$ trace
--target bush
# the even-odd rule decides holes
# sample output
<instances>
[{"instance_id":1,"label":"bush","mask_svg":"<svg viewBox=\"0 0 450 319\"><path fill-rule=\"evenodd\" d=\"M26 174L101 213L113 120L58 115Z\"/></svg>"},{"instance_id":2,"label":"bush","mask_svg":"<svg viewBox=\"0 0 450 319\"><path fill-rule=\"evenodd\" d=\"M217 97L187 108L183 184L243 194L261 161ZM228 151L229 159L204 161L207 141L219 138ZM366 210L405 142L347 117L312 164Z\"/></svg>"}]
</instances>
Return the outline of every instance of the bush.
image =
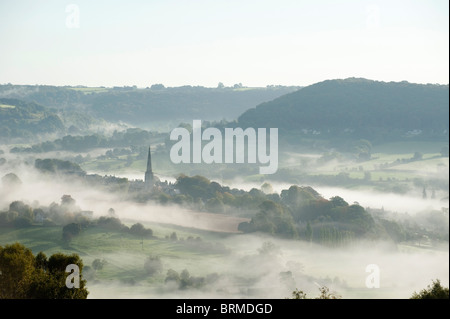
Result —
<instances>
[{"instance_id":1,"label":"bush","mask_svg":"<svg viewBox=\"0 0 450 319\"><path fill-rule=\"evenodd\" d=\"M67 242L68 241L72 240L72 238L78 235L81 231L81 225L77 223L71 223L63 227L63 240Z\"/></svg>"},{"instance_id":2,"label":"bush","mask_svg":"<svg viewBox=\"0 0 450 319\"><path fill-rule=\"evenodd\" d=\"M132 234L138 236L149 238L152 237L153 233L154 232L150 229L146 229L141 223L136 223L131 226L129 230L130 234Z\"/></svg>"},{"instance_id":3,"label":"bush","mask_svg":"<svg viewBox=\"0 0 450 319\"><path fill-rule=\"evenodd\" d=\"M410 299L449 299L449 288L443 287L442 286L439 280L438 279L433 281L431 287L429 284L426 289L421 290L419 293L415 292L413 294Z\"/></svg>"},{"instance_id":4,"label":"bush","mask_svg":"<svg viewBox=\"0 0 450 319\"><path fill-rule=\"evenodd\" d=\"M122 230L124 226L120 220L120 219L113 217L103 217L103 216L98 219L97 224L100 227L105 228L111 230L116 230L120 231Z\"/></svg>"},{"instance_id":5,"label":"bush","mask_svg":"<svg viewBox=\"0 0 450 319\"><path fill-rule=\"evenodd\" d=\"M144 269L147 274L151 276L155 274L161 273L163 268L162 262L159 256L151 256L145 261L144 265Z\"/></svg>"}]
</instances>

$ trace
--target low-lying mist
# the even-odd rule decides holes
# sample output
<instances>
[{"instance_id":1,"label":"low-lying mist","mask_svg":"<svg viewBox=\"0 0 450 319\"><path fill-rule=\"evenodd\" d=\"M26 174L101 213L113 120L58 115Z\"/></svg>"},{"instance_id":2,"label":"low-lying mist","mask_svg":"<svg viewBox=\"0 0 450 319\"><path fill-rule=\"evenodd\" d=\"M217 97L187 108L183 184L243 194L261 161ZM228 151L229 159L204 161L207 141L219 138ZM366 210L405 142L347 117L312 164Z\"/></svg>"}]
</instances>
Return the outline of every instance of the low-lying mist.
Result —
<instances>
[{"instance_id":1,"label":"low-lying mist","mask_svg":"<svg viewBox=\"0 0 450 319\"><path fill-rule=\"evenodd\" d=\"M409 192L405 194L400 194L376 191L369 189L351 189L340 187L330 187L319 185L298 185L301 186L311 186L320 194L325 198L328 199L334 196L340 196L349 203L358 202L361 206L376 209L383 209L394 212L412 214L428 210L439 210L449 207L448 193L438 192L436 198L428 198L424 199L422 192ZM227 184L232 188L242 189L248 191L254 188L260 189L263 183L251 183L236 179ZM283 190L288 189L293 184L274 182L270 181L273 191L279 194Z\"/></svg>"},{"instance_id":2,"label":"low-lying mist","mask_svg":"<svg viewBox=\"0 0 450 319\"><path fill-rule=\"evenodd\" d=\"M380 242L363 241L344 247L332 248L297 240L283 240L263 235L234 234L241 219L223 215L189 211L179 206L163 206L155 204L141 204L124 200L120 196L90 187L76 179L60 179L39 173L31 166L21 165L13 167L3 167L0 176L14 172L23 183L13 186L0 184L0 211L6 210L12 201L21 200L35 207L49 205L53 202L59 202L63 194L71 195L81 209L92 211L95 217L106 215L109 208L113 208L120 219L138 221L148 224L157 223L177 225L193 230L210 230L209 237L226 246L230 254L216 254L162 257L163 266L162 277L170 268L180 273L186 268L192 276L200 277L215 274L203 287L182 289L164 281L139 280L131 284L124 283L119 278L106 281L101 280L88 282L89 298L289 298L295 288L305 291L310 298L319 296L319 287L326 286L344 298L409 298L413 292L423 289L435 279L439 279L444 286L449 286L449 247L413 247ZM381 208L412 213L431 207L438 209L444 206L448 207L448 203L437 200L424 200L417 194L400 195L325 187L314 188L325 197L340 196L350 203L357 200L363 207ZM143 265L145 257L133 255L124 250L101 255L111 264ZM367 265L376 265L379 269L379 288L367 288L366 281L371 272L366 272ZM246 184L235 181L228 186L249 190L254 187L261 188L260 184ZM275 192L288 189L291 184L271 183ZM227 236L214 236L215 232L229 232Z\"/></svg>"},{"instance_id":3,"label":"low-lying mist","mask_svg":"<svg viewBox=\"0 0 450 319\"><path fill-rule=\"evenodd\" d=\"M109 209L113 208L119 218L149 222L166 223L186 227L223 232L237 232L237 226L240 222L248 221L248 219L188 210L176 205L161 205L149 202L142 204L126 200L116 193L109 193L87 185L77 178L71 179L67 176L58 178L40 173L32 167L22 166L14 170L22 183L14 186L0 184L0 211L8 209L10 203L14 201L22 201L36 208L41 205L48 206L52 203L59 203L62 195L70 195L82 210L92 211L95 218L106 215Z\"/></svg>"},{"instance_id":4,"label":"low-lying mist","mask_svg":"<svg viewBox=\"0 0 450 319\"><path fill-rule=\"evenodd\" d=\"M192 275L199 276L213 273L218 274L218 279L200 288L180 289L170 284L157 284L151 287L142 283L131 285L121 284L119 280L109 283L100 283L89 285L90 298L265 298L282 298L291 297L292 291L296 288L305 292L310 299L319 296L319 287L326 286L334 293L344 298L410 298L413 292L422 290L435 279L440 279L443 286L448 286L449 276L448 250L434 251L423 249L411 250L405 247L396 248L388 244L364 242L346 248L334 249L304 242L280 240L258 235L233 235L221 241L231 250L231 255L211 257L198 261L186 260L186 268ZM365 283L373 273L365 270L370 264L379 268L379 288L372 288ZM165 260L165 270L172 267L171 260ZM197 267L201 268L205 273L196 273ZM120 258L120 253L113 258ZM180 268L174 270L181 272Z\"/></svg>"}]
</instances>

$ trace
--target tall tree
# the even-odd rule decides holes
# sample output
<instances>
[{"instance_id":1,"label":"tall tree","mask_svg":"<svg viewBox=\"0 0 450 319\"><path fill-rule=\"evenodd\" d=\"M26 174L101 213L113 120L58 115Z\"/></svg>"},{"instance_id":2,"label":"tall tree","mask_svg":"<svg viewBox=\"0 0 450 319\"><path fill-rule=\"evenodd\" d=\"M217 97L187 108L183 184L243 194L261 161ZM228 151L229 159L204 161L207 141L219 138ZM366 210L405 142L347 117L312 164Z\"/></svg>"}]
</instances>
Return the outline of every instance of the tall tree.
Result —
<instances>
[{"instance_id":1,"label":"tall tree","mask_svg":"<svg viewBox=\"0 0 450 319\"><path fill-rule=\"evenodd\" d=\"M0 269L1 273L0 278L0 299L17 299L26 298L28 286L31 281L33 276L35 259L30 249L18 243L7 245L4 248L0 246Z\"/></svg>"},{"instance_id":2,"label":"tall tree","mask_svg":"<svg viewBox=\"0 0 450 319\"><path fill-rule=\"evenodd\" d=\"M54 254L47 260L45 254L41 252L35 258L30 249L19 243L0 247L0 299L31 299L35 298L42 299L85 299L89 293L86 288L86 281L82 277L83 264L81 259L77 254L67 255L60 253ZM76 279L77 286L69 288L66 281L70 278ZM79 271L66 272L69 266Z\"/></svg>"}]
</instances>

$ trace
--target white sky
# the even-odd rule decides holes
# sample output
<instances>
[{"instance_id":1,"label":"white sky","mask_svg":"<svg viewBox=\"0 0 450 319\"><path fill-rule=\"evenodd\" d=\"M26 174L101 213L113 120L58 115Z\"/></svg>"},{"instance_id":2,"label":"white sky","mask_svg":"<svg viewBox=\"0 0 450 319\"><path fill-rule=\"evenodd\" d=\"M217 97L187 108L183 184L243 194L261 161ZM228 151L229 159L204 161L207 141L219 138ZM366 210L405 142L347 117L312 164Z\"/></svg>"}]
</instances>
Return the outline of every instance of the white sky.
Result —
<instances>
[{"instance_id":1,"label":"white sky","mask_svg":"<svg viewBox=\"0 0 450 319\"><path fill-rule=\"evenodd\" d=\"M418 83L449 83L449 0L400 0L378 1L350 0L275 0L204 0L134 0L122 1L0 0L0 83L25 84L109 86L136 85L143 88L159 82L167 86L196 85L215 87L219 81L229 86L240 82L247 86L265 86L271 84L294 85L308 85L328 79L358 77L384 81L406 81Z\"/></svg>"}]
</instances>

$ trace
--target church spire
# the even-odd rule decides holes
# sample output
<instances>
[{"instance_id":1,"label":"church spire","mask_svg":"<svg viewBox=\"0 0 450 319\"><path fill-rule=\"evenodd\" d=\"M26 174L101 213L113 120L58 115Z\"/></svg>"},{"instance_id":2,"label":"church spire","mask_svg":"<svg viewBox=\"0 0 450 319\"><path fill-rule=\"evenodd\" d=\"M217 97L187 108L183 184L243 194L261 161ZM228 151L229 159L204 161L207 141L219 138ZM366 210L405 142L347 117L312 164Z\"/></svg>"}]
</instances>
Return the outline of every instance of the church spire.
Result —
<instances>
[{"instance_id":1,"label":"church spire","mask_svg":"<svg viewBox=\"0 0 450 319\"><path fill-rule=\"evenodd\" d=\"M145 174L145 184L149 185L154 183L154 176L152 170L151 155L151 151L149 146L147 165L147 168Z\"/></svg>"},{"instance_id":2,"label":"church spire","mask_svg":"<svg viewBox=\"0 0 450 319\"><path fill-rule=\"evenodd\" d=\"M147 172L152 172L151 154L151 150L149 146L148 154L147 167L146 173Z\"/></svg>"}]
</instances>

